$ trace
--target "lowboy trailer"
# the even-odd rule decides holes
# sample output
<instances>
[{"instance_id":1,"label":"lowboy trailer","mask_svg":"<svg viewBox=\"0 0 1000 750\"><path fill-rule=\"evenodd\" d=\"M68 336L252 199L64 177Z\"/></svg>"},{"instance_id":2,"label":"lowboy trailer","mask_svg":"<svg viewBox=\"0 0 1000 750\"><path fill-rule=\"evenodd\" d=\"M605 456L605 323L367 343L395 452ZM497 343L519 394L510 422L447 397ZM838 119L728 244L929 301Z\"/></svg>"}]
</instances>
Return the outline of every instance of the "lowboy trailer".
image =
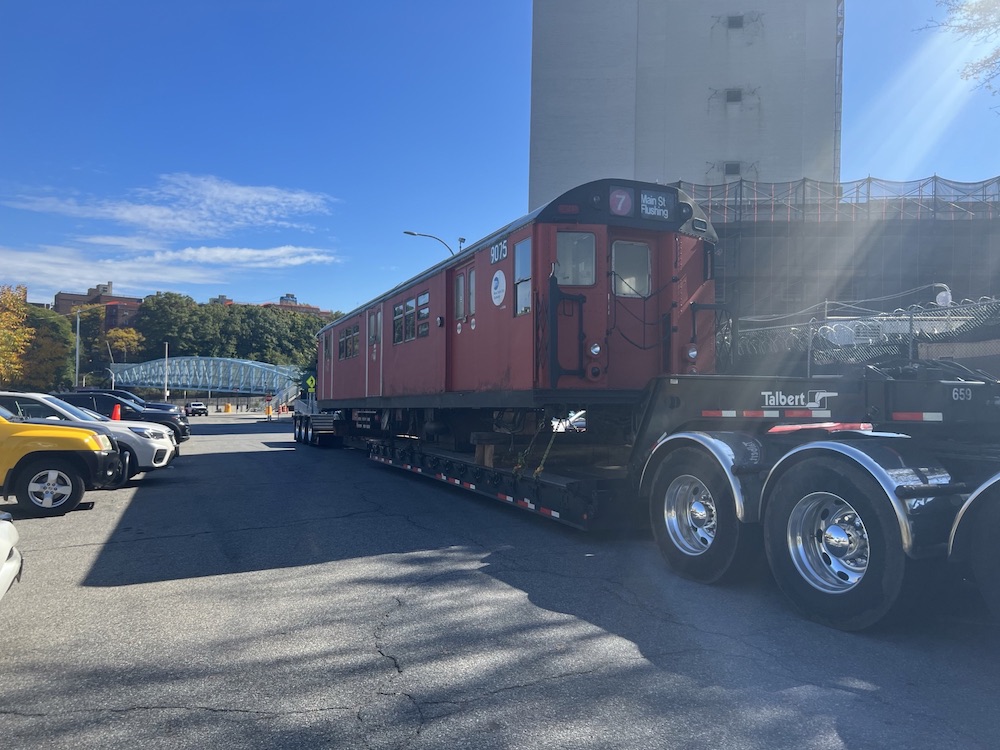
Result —
<instances>
[{"instance_id":1,"label":"lowboy trailer","mask_svg":"<svg viewBox=\"0 0 1000 750\"><path fill-rule=\"evenodd\" d=\"M531 424L510 424L503 413L493 413L494 431L470 432L465 452L412 429L434 423L433 409L337 410L323 414L295 413L295 440L305 444L342 443L363 449L371 460L440 481L582 529L648 512L655 540L670 567L685 577L709 584L737 576L763 549L778 584L798 611L811 618L846 631L865 629L913 605L930 567L946 560L969 564L987 599L999 612L997 535L1000 520L1000 382L948 362L913 362L894 368L862 367L850 375L806 378L712 375L663 376L653 379L622 423L634 431L626 453L599 431L561 432L551 428L552 415L539 411ZM601 407L589 408L588 424L601 423Z\"/></svg>"}]
</instances>

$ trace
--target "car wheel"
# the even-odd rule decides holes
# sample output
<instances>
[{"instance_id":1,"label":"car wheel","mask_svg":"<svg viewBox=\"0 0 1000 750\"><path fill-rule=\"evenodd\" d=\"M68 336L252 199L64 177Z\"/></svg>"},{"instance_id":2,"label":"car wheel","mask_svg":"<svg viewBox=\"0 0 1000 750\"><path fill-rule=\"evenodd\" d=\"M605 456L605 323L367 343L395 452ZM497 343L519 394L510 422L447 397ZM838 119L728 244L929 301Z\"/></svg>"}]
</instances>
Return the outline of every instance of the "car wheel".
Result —
<instances>
[{"instance_id":1,"label":"car wheel","mask_svg":"<svg viewBox=\"0 0 1000 750\"><path fill-rule=\"evenodd\" d=\"M67 513L78 506L83 496L85 487L83 478L78 470L69 462L61 459L38 459L25 466L18 474L15 483L15 495L18 506L26 513L38 516L52 516Z\"/></svg>"},{"instance_id":2,"label":"car wheel","mask_svg":"<svg viewBox=\"0 0 1000 750\"><path fill-rule=\"evenodd\" d=\"M120 446L118 461L114 473L109 481L101 486L106 489L118 489L125 485L129 479L133 464L134 458L124 446Z\"/></svg>"}]
</instances>

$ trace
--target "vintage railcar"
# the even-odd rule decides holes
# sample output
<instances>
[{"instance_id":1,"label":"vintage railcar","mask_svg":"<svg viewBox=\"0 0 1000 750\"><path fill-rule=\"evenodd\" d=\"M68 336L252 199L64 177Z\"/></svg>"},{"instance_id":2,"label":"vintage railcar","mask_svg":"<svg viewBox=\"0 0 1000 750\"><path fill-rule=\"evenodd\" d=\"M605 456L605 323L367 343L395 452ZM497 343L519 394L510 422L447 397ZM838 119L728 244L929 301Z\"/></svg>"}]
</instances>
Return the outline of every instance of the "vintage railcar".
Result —
<instances>
[{"instance_id":1,"label":"vintage railcar","mask_svg":"<svg viewBox=\"0 0 1000 750\"><path fill-rule=\"evenodd\" d=\"M698 307L714 303L712 249L717 238L701 209L677 187L606 178L579 186L328 325L319 334L316 398L320 409L435 409L427 418L441 434L452 434L460 442L496 410L589 408L590 424L600 423L603 406L633 404L650 379L662 373L712 372L715 353L712 325L697 326Z\"/></svg>"}]
</instances>

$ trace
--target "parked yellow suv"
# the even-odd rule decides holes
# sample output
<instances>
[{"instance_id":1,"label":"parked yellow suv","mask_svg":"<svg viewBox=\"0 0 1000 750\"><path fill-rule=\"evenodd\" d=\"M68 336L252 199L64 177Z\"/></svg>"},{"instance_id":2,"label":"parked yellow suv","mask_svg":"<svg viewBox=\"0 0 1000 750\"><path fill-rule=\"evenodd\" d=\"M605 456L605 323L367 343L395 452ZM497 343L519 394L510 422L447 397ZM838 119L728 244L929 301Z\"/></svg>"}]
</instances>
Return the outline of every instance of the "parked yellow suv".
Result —
<instances>
[{"instance_id":1,"label":"parked yellow suv","mask_svg":"<svg viewBox=\"0 0 1000 750\"><path fill-rule=\"evenodd\" d=\"M109 436L89 430L43 420L25 421L0 406L0 474L3 498L14 495L20 510L30 515L49 516L67 513L79 505L86 488L102 486L111 482L119 466L119 454L116 445Z\"/></svg>"}]
</instances>

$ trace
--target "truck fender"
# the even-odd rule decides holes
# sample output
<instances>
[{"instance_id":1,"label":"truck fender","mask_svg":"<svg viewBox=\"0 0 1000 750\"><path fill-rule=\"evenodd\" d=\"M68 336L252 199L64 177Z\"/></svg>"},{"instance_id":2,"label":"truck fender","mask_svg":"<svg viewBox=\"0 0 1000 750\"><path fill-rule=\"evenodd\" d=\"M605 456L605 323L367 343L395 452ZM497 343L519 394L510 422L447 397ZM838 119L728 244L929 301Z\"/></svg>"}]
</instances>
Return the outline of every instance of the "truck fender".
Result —
<instances>
[{"instance_id":1,"label":"truck fender","mask_svg":"<svg viewBox=\"0 0 1000 750\"><path fill-rule=\"evenodd\" d=\"M953 485L950 473L933 459L921 454L919 446L904 435L883 434L850 441L820 441L805 443L790 450L775 463L764 482L761 513L765 511L778 479L792 466L820 454L836 454L841 460L850 461L869 474L879 485L890 503L898 523L905 554L913 558L944 554L947 533L954 515L958 486Z\"/></svg>"},{"instance_id":2,"label":"truck fender","mask_svg":"<svg viewBox=\"0 0 1000 750\"><path fill-rule=\"evenodd\" d=\"M972 492L961 507L956 516L949 535L948 548L949 559L956 561L962 561L967 560L970 546L972 531L976 524L976 520L980 509L988 502L1000 503L1000 472L989 479Z\"/></svg>"},{"instance_id":3,"label":"truck fender","mask_svg":"<svg viewBox=\"0 0 1000 750\"><path fill-rule=\"evenodd\" d=\"M760 521L759 463L763 454L761 442L750 433L730 432L707 432L691 431L665 435L657 442L642 468L639 496L647 499L652 492L652 484L658 467L672 452L681 447L697 447L703 450L717 462L727 478L734 500L738 519L745 523Z\"/></svg>"}]
</instances>

